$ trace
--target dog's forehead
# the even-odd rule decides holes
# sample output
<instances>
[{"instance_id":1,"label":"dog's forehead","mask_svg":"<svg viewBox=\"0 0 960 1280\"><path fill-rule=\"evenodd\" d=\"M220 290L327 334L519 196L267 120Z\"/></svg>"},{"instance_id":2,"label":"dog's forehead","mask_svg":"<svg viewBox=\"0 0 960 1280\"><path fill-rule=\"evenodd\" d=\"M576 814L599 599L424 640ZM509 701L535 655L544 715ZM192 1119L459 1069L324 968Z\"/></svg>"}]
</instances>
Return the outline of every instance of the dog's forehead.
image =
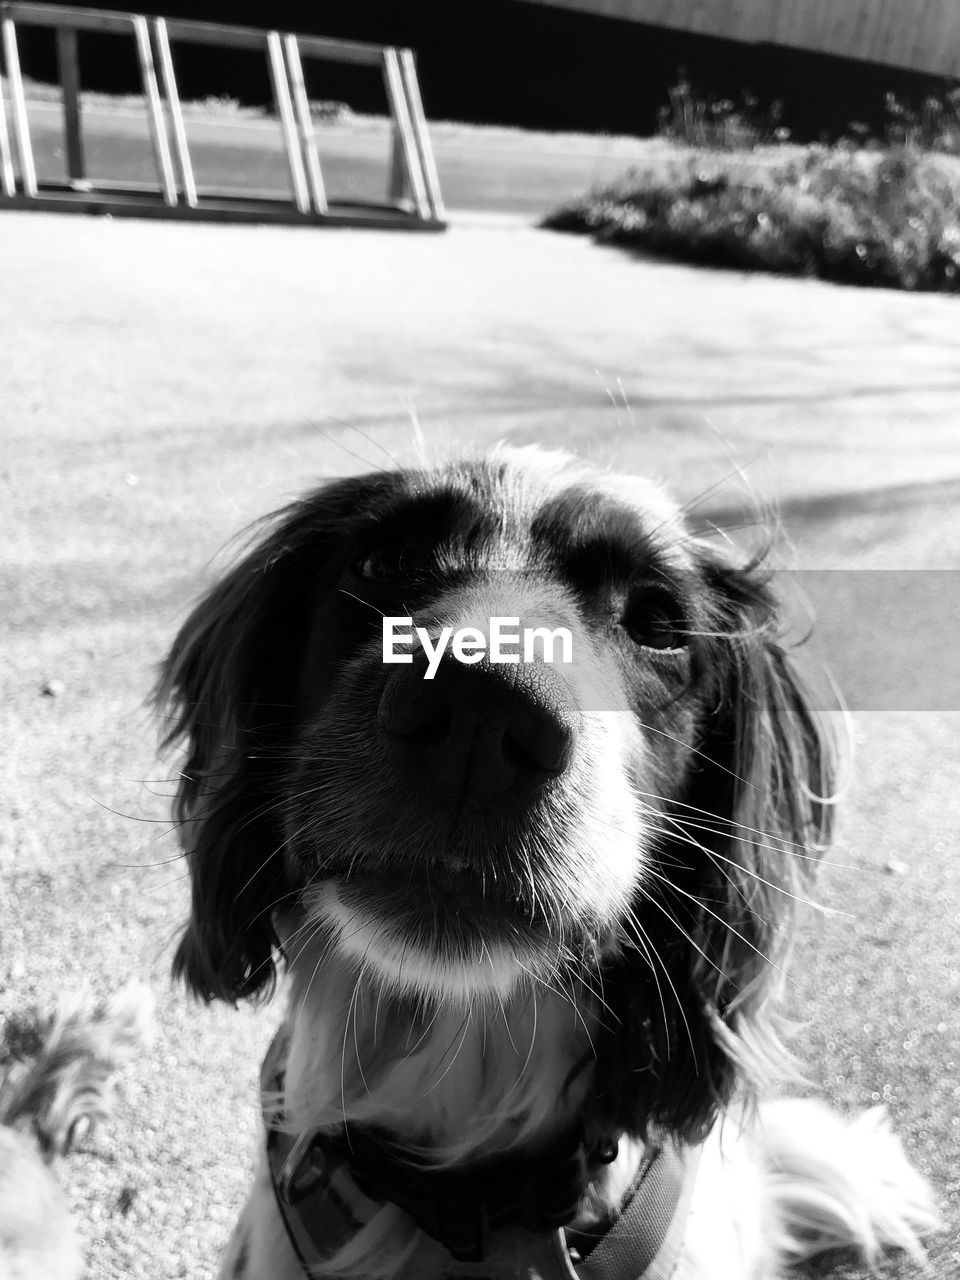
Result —
<instances>
[{"instance_id":1,"label":"dog's forehead","mask_svg":"<svg viewBox=\"0 0 960 1280\"><path fill-rule=\"evenodd\" d=\"M476 511L484 513L507 534L524 539L539 532L567 538L604 538L627 542L641 538L658 550L670 550L683 544L681 510L661 483L646 477L609 472L593 468L567 453L537 448L501 446L483 458L457 462L421 474L417 490L420 496L442 493L458 496Z\"/></svg>"}]
</instances>

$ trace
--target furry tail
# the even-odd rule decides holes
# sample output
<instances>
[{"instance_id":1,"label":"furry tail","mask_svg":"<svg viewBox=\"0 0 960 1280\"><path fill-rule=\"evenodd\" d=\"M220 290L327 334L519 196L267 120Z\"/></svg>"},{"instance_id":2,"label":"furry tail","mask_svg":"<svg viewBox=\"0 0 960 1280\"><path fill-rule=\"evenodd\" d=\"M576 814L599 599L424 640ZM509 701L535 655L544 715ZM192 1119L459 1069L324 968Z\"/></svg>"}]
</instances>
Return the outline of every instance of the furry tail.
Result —
<instances>
[{"instance_id":1,"label":"furry tail","mask_svg":"<svg viewBox=\"0 0 960 1280\"><path fill-rule=\"evenodd\" d=\"M875 1267L887 1249L903 1249L923 1266L927 1259L920 1239L941 1226L930 1185L911 1165L881 1106L869 1110L850 1122L815 1100L782 1100L761 1105L759 1130L769 1174L770 1217L780 1235L776 1242L784 1265L797 1263L813 1254L836 1248L856 1248L871 1267Z\"/></svg>"},{"instance_id":2,"label":"furry tail","mask_svg":"<svg viewBox=\"0 0 960 1280\"><path fill-rule=\"evenodd\" d=\"M54 1014L37 1028L39 1047L31 1061L12 1067L0 1084L0 1125L32 1129L45 1160L66 1153L80 1136L108 1116L112 1101L112 1077L117 1070L150 1043L155 1001L150 989L140 982L130 982L103 1004L96 1005L89 995L63 996Z\"/></svg>"}]
</instances>

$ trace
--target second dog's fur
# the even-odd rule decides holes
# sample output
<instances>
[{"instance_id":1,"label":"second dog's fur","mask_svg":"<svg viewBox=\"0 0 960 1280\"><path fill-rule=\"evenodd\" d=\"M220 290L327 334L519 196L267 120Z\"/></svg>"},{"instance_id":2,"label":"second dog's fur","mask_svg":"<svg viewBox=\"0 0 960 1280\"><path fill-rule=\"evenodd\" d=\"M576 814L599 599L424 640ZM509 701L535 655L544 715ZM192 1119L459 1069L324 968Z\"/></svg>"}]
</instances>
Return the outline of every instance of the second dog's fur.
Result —
<instances>
[{"instance_id":1,"label":"second dog's fur","mask_svg":"<svg viewBox=\"0 0 960 1280\"><path fill-rule=\"evenodd\" d=\"M148 1044L152 1034L154 999L148 988L133 981L100 1006L85 992L62 997L54 1014L32 1028L33 1051L11 1059L0 1077L0 1280L77 1280L83 1271L83 1260L76 1232L52 1166L55 1159L68 1153L82 1137L110 1116L114 1074Z\"/></svg>"}]
</instances>

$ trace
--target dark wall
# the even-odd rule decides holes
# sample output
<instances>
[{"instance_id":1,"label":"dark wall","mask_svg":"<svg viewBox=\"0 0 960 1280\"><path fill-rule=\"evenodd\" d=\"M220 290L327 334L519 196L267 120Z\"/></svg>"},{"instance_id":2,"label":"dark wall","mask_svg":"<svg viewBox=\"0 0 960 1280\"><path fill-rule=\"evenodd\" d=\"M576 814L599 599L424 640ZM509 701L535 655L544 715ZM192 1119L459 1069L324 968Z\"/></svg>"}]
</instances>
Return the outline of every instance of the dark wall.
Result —
<instances>
[{"instance_id":1,"label":"dark wall","mask_svg":"<svg viewBox=\"0 0 960 1280\"><path fill-rule=\"evenodd\" d=\"M164 0L166 15L292 29L415 47L427 116L544 128L648 134L655 130L657 113L682 66L702 92L736 99L747 89L766 101L784 101L784 122L800 139L834 135L854 120L882 126L886 91L915 102L944 86L918 74L768 46L751 46L510 0L329 0L308 6L277 0L271 5L211 0ZM183 45L175 49L178 78L184 98L226 94L251 104L270 100L264 58L241 52ZM81 67L86 87L134 93L139 87L131 38L85 36L81 36ZM342 100L361 112L384 110L383 91L374 72L326 64L307 65L311 97ZM44 80L55 76L51 34L23 30L24 70ZM98 8L129 9L129 5L97 0Z\"/></svg>"}]
</instances>

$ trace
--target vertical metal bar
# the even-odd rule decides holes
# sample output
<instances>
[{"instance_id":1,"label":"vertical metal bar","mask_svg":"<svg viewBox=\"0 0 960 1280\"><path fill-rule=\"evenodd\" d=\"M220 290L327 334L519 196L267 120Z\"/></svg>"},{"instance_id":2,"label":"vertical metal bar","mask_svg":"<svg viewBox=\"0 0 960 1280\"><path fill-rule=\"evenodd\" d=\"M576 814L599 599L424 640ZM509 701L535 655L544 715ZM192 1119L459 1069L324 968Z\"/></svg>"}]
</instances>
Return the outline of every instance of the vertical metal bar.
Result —
<instances>
[{"instance_id":1,"label":"vertical metal bar","mask_svg":"<svg viewBox=\"0 0 960 1280\"><path fill-rule=\"evenodd\" d=\"M188 207L195 208L198 203L197 191L181 108L166 23L162 16L152 19L154 42L158 56L160 82L172 126L174 150L180 177L181 190Z\"/></svg>"},{"instance_id":2,"label":"vertical metal bar","mask_svg":"<svg viewBox=\"0 0 960 1280\"><path fill-rule=\"evenodd\" d=\"M56 29L56 42L59 76L63 98L64 133L68 181L72 183L82 183L86 177L81 124L81 109L77 41L77 30L59 25Z\"/></svg>"},{"instance_id":3,"label":"vertical metal bar","mask_svg":"<svg viewBox=\"0 0 960 1280\"><path fill-rule=\"evenodd\" d=\"M434 218L440 222L445 218L445 212L435 160L424 114L413 52L409 49L401 49L399 57L403 83L408 103L416 145L420 160L428 198Z\"/></svg>"},{"instance_id":4,"label":"vertical metal bar","mask_svg":"<svg viewBox=\"0 0 960 1280\"><path fill-rule=\"evenodd\" d=\"M403 155L409 183L419 217L425 220L430 217L430 208L427 200L419 156L413 136L413 132L397 54L395 48L384 48L382 58L384 79L393 118L401 133Z\"/></svg>"},{"instance_id":5,"label":"vertical metal bar","mask_svg":"<svg viewBox=\"0 0 960 1280\"><path fill-rule=\"evenodd\" d=\"M16 194L15 175L13 165L11 141L8 126L3 86L0 82L0 188L5 196L12 197Z\"/></svg>"},{"instance_id":6,"label":"vertical metal bar","mask_svg":"<svg viewBox=\"0 0 960 1280\"><path fill-rule=\"evenodd\" d=\"M310 208L305 176L294 120L282 44L279 32L272 30L267 33L267 45L269 66L274 96L277 107L287 154L293 197L298 213L308 213Z\"/></svg>"},{"instance_id":7,"label":"vertical metal bar","mask_svg":"<svg viewBox=\"0 0 960 1280\"><path fill-rule=\"evenodd\" d=\"M328 206L316 143L316 139L305 84L299 46L296 35L286 34L283 39L287 67L301 150L314 209L319 213L326 213Z\"/></svg>"},{"instance_id":8,"label":"vertical metal bar","mask_svg":"<svg viewBox=\"0 0 960 1280\"><path fill-rule=\"evenodd\" d=\"M10 88L11 104L18 156L22 189L25 195L32 197L37 195L37 180L29 129L29 123L23 87L19 60L15 25L13 19L5 16L2 20L2 30L8 83Z\"/></svg>"},{"instance_id":9,"label":"vertical metal bar","mask_svg":"<svg viewBox=\"0 0 960 1280\"><path fill-rule=\"evenodd\" d=\"M392 139L390 161L390 171L388 185L388 199L394 202L399 202L404 198L407 189L405 161L404 160L402 135L398 125L394 123L392 130Z\"/></svg>"},{"instance_id":10,"label":"vertical metal bar","mask_svg":"<svg viewBox=\"0 0 960 1280\"><path fill-rule=\"evenodd\" d=\"M132 19L136 40L142 83L145 96L157 170L165 203L171 207L177 204L177 193L166 128L166 124L158 90L147 22L143 15L132 15Z\"/></svg>"}]
</instances>

